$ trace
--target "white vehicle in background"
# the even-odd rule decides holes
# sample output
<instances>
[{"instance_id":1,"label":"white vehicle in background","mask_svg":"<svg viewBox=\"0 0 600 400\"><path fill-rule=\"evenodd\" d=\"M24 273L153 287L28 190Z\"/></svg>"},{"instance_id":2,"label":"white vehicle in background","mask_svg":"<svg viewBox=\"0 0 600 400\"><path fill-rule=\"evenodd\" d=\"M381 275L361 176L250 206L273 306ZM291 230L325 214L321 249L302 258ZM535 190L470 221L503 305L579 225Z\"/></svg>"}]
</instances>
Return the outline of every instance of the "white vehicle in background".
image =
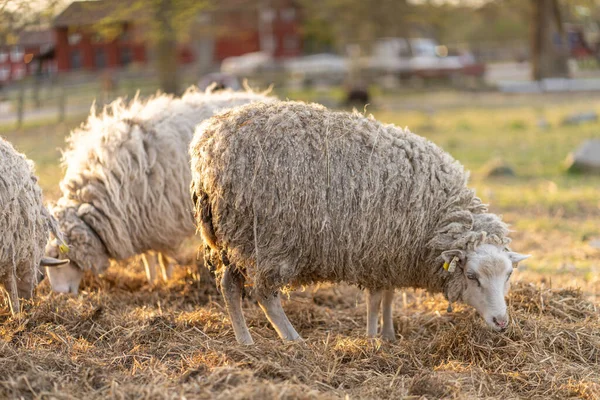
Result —
<instances>
[{"instance_id":1,"label":"white vehicle in background","mask_svg":"<svg viewBox=\"0 0 600 400\"><path fill-rule=\"evenodd\" d=\"M349 66L346 59L337 55L325 53L291 58L281 61L277 61L267 52L256 52L227 58L222 61L220 70L221 74L232 75L240 78L254 76L264 73L278 73L283 72L287 77L286 82L291 83L296 83L301 86L314 85L337 85L342 83L348 74Z\"/></svg>"},{"instance_id":2,"label":"white vehicle in background","mask_svg":"<svg viewBox=\"0 0 600 400\"><path fill-rule=\"evenodd\" d=\"M222 73L231 74L239 77L256 74L262 70L274 68L275 64L272 56L266 52L254 52L241 55L242 56L228 57L222 61L220 70Z\"/></svg>"},{"instance_id":3,"label":"white vehicle in background","mask_svg":"<svg viewBox=\"0 0 600 400\"><path fill-rule=\"evenodd\" d=\"M289 59L284 62L284 71L290 75L292 80L299 80L306 84L314 83L337 84L341 84L347 76L349 69L348 61L344 58L333 54L324 53Z\"/></svg>"},{"instance_id":4,"label":"white vehicle in background","mask_svg":"<svg viewBox=\"0 0 600 400\"><path fill-rule=\"evenodd\" d=\"M429 79L452 80L469 76L480 78L485 74L485 65L477 62L471 53L465 52L455 55L450 54L447 46L439 45L434 39L420 38L407 39L401 38L385 38L375 41L372 56L362 60L362 65L374 74L379 75L392 74L401 79L414 80L420 81Z\"/></svg>"}]
</instances>

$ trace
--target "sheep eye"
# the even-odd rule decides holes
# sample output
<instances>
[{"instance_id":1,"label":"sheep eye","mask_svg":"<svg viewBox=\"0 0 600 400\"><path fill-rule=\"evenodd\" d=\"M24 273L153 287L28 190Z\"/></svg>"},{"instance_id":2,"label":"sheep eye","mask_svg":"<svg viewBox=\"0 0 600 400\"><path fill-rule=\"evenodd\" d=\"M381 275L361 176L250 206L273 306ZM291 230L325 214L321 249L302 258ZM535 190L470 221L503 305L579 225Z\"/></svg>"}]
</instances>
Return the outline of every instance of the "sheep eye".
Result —
<instances>
[{"instance_id":1,"label":"sheep eye","mask_svg":"<svg viewBox=\"0 0 600 400\"><path fill-rule=\"evenodd\" d=\"M481 285L477 276L473 274L469 274L468 273L467 278L476 282L477 282L478 286L482 286Z\"/></svg>"}]
</instances>

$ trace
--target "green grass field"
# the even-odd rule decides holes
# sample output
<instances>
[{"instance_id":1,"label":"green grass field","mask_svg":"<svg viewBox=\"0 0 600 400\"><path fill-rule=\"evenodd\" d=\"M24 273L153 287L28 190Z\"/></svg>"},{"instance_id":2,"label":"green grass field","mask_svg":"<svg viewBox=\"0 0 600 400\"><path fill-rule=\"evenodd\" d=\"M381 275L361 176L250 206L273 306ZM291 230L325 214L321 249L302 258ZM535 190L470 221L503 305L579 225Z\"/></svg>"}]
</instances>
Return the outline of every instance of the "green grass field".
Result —
<instances>
[{"instance_id":1,"label":"green grass field","mask_svg":"<svg viewBox=\"0 0 600 400\"><path fill-rule=\"evenodd\" d=\"M178 399L183 398L260 399L449 398L600 398L600 323L597 297L600 292L600 250L590 244L600 237L600 176L566 174L565 159L584 139L600 136L600 122L568 127L559 125L564 116L579 109L600 111L600 101L579 96L571 101L549 101L492 95L464 98L462 94L433 94L401 99L405 109L426 109L425 104L436 104L437 112L393 111L394 97L384 97L372 111L378 120L403 126L436 142L471 170L471 184L494 212L501 214L514 230L512 249L533 255L513 275L514 287L509 299L512 325L504 335L488 331L474 311L459 306L454 314L446 314L447 303L441 297L414 290L397 291L394 316L399 339L394 344L364 337L366 316L363 292L347 285L324 285L293 293L283 306L304 339L304 343L281 343L254 300L244 301L244 312L257 346L237 346L222 300L205 268L195 268L195 244L188 244L172 281L150 287L137 258L113 265L103 277L86 276L79 296L52 294L46 281L38 288L38 295L19 319L10 317L5 308L0 317L0 397L33 399L110 398ZM36 162L40 183L49 202L59 197L58 183L63 173L58 161L65 136L83 120L83 116L58 125L52 122L31 124L18 131L0 126L0 134ZM486 177L486 164L500 158L513 168L516 176ZM541 114L550 122L547 130L536 127ZM296 93L301 98L310 98L313 93Z\"/></svg>"}]
</instances>

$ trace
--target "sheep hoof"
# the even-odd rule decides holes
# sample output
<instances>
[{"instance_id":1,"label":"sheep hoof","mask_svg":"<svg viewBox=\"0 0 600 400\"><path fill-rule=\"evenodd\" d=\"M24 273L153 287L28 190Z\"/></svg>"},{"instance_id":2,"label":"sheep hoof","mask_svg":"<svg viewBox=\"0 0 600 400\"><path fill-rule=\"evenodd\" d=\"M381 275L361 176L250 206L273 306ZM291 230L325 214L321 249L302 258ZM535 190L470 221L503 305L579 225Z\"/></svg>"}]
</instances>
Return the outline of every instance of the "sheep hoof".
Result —
<instances>
[{"instance_id":1,"label":"sheep hoof","mask_svg":"<svg viewBox=\"0 0 600 400\"><path fill-rule=\"evenodd\" d=\"M285 341L288 342L304 342L304 339L300 336L299 335L291 338L286 338Z\"/></svg>"},{"instance_id":2,"label":"sheep hoof","mask_svg":"<svg viewBox=\"0 0 600 400\"><path fill-rule=\"evenodd\" d=\"M252 338L250 337L248 338L242 339L238 339L238 343L242 345L249 346L255 345L254 344L254 342Z\"/></svg>"}]
</instances>

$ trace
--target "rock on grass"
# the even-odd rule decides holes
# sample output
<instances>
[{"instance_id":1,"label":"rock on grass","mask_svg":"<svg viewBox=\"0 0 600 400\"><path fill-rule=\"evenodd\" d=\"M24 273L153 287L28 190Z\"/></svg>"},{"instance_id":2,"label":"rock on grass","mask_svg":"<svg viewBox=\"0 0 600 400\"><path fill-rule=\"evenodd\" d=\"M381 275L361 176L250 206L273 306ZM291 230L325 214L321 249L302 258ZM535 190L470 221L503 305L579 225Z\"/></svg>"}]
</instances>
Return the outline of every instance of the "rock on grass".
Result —
<instances>
[{"instance_id":1,"label":"rock on grass","mask_svg":"<svg viewBox=\"0 0 600 400\"><path fill-rule=\"evenodd\" d=\"M596 138L597 139L591 139L584 142L579 146L575 152L570 154L567 159L567 164L568 172L577 173L600 173L600 139Z\"/></svg>"},{"instance_id":2,"label":"rock on grass","mask_svg":"<svg viewBox=\"0 0 600 400\"><path fill-rule=\"evenodd\" d=\"M482 171L485 177L513 177L516 175L513 168L505 160L498 158L496 158L489 161L483 166Z\"/></svg>"}]
</instances>

